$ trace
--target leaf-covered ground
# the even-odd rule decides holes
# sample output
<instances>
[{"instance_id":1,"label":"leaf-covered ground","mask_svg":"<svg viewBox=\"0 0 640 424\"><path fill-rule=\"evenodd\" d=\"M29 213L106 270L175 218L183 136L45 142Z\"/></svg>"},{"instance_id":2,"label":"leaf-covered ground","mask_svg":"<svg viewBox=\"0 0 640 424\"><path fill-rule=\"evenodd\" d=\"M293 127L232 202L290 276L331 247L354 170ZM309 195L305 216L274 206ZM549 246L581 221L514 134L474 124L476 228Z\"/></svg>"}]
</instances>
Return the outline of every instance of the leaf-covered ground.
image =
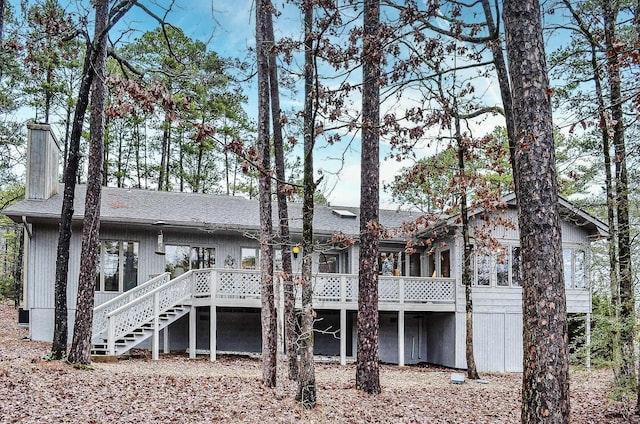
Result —
<instances>
[{"instance_id":1,"label":"leaf-covered ground","mask_svg":"<svg viewBox=\"0 0 640 424\"><path fill-rule=\"evenodd\" d=\"M285 397L277 399L274 391L260 384L261 369L259 361L244 358L224 357L212 364L207 357L190 360L183 355L175 354L163 356L160 361L153 361L144 356L109 364L95 363L93 370L78 370L60 361L47 361L40 359L48 353L49 344L26 340L27 331L16 327L17 313L7 302L0 304L0 423L43 423L192 423L209 422L286 423L290 422L319 423L513 423L519 422L521 374L483 374L489 383L468 382L462 385L450 384L450 370L432 367L410 367L382 366L381 379L383 389L381 395L371 396L355 390L355 369L353 365L343 367L333 364L316 364L318 404L313 411L304 410L294 401L295 385L285 387ZM611 372L607 370L587 372L573 370L571 377L571 423L621 423L640 422L629 413L633 410L631 402L615 402L610 399Z\"/></svg>"}]
</instances>

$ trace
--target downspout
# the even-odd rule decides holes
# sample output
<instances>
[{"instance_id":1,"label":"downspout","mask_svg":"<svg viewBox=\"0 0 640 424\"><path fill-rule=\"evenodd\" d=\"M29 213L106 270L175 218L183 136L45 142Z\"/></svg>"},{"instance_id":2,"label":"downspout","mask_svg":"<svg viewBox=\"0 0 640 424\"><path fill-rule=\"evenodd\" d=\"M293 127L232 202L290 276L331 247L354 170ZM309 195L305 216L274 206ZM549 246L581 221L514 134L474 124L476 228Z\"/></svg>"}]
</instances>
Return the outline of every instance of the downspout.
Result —
<instances>
[{"instance_id":1,"label":"downspout","mask_svg":"<svg viewBox=\"0 0 640 424\"><path fill-rule=\"evenodd\" d=\"M26 217L27 216L22 216L22 223L29 238L30 240L32 237L31 224L28 223Z\"/></svg>"}]
</instances>

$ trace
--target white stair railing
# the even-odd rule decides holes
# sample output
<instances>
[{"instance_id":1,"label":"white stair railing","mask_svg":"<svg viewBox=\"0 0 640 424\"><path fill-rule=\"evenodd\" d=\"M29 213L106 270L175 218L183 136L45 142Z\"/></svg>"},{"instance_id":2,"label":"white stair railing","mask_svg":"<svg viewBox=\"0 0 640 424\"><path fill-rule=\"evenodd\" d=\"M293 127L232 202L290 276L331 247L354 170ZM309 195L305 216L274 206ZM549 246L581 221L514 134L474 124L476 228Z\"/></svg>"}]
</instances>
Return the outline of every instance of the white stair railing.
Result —
<instances>
[{"instance_id":1,"label":"white stair railing","mask_svg":"<svg viewBox=\"0 0 640 424\"><path fill-rule=\"evenodd\" d=\"M154 289L124 305L114 310L107 315L107 347L109 355L115 355L115 342L137 329L150 322L154 322L154 332L158 331L158 319L159 315L193 296L193 271L189 271L176 278Z\"/></svg>"},{"instance_id":2,"label":"white stair railing","mask_svg":"<svg viewBox=\"0 0 640 424\"><path fill-rule=\"evenodd\" d=\"M261 291L260 273L256 270L202 269L189 271L170 281L169 273L164 273L137 287L97 307L94 311L94 339L107 339L108 350L111 355L115 354L115 342L148 323L153 323L154 335L158 330L158 317L171 308L193 298L208 296L213 296L218 299L259 299ZM455 303L455 280L450 278L398 277L380 276L379 281L379 301L389 303ZM314 274L314 299L323 302L356 302L358 295L358 283L357 276L344 274Z\"/></svg>"},{"instance_id":3,"label":"white stair railing","mask_svg":"<svg viewBox=\"0 0 640 424\"><path fill-rule=\"evenodd\" d=\"M112 299L98 306L94 309L93 324L93 330L92 335L94 339L105 336L108 328L107 323L107 318L108 314L153 290L169 282L170 280L170 273L166 272L151 279L143 284L123 293Z\"/></svg>"}]
</instances>

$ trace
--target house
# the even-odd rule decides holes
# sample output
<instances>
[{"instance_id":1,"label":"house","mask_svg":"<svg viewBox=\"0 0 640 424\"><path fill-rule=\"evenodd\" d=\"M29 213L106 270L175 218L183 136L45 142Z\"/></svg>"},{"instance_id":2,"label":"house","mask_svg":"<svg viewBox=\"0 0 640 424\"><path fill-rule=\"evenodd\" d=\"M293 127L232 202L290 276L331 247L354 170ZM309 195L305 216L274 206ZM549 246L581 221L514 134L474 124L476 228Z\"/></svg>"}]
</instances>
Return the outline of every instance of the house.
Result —
<instances>
[{"instance_id":1,"label":"house","mask_svg":"<svg viewBox=\"0 0 640 424\"><path fill-rule=\"evenodd\" d=\"M205 352L213 360L221 352L261 352L260 315L259 238L258 202L239 197L152 191L105 187L102 194L99 272L96 281L94 324L95 353L122 354L136 346L149 346L157 359L160 351L187 350L192 357ZM450 220L432 248L418 247L414 253L405 253L405 239L380 240L379 310L380 314L380 360L401 365L425 362L465 369L465 315L464 288L461 284L461 241L455 220ZM50 342L53 333L55 260L63 189L58 185L58 146L47 125L30 124L26 200L5 209L2 213L25 226L24 308L29 312L30 338ZM314 307L318 317L315 344L315 354L339 357L342 364L356 355L358 245L333 245L327 241L337 232L356 237L359 231L358 208L316 205L314 221L315 236L320 246L314 254ZM522 313L517 229L497 226L491 230L501 244L501 252L478 252L474 257L474 337L476 361L479 371L522 371ZM590 240L606 235L606 225L561 198L563 244L568 312L589 317L591 307L589 276ZM86 187L78 185L76 193L68 288L70 331L73 325L80 260L81 230ZM283 247L294 251L294 272L299 273L303 252L299 252L301 226L301 205L291 203L289 211L293 245ZM417 213L380 210L380 223L392 229L418 217ZM506 198L508 208L503 213L516 220L513 198ZM429 230L415 236L426 236Z\"/></svg>"}]
</instances>

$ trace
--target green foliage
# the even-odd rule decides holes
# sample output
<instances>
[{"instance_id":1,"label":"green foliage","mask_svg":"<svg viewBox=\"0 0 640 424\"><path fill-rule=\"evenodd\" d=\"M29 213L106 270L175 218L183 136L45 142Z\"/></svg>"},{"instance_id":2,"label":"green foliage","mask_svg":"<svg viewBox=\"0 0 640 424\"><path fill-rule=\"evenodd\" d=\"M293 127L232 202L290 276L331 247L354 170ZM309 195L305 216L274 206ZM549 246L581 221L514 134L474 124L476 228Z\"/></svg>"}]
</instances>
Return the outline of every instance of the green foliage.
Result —
<instances>
[{"instance_id":1,"label":"green foliage","mask_svg":"<svg viewBox=\"0 0 640 424\"><path fill-rule=\"evenodd\" d=\"M597 368L607 368L611 366L612 360L612 331L614 324L611 315L611 306L610 301L607 297L595 295L592 297L593 307L591 318L591 333L590 338L591 344L587 346L586 341L586 326L584 314L570 314L568 318L568 322L570 342L569 346L570 352L570 362L575 365L585 366L587 355L590 355L591 366Z\"/></svg>"},{"instance_id":2,"label":"green foliage","mask_svg":"<svg viewBox=\"0 0 640 424\"><path fill-rule=\"evenodd\" d=\"M394 201L417 208L426 213L439 213L447 209L447 213L457 213L456 207L462 183L465 191L473 194L476 189L490 187L492 191L496 191L504 193L511 189L512 179L507 155L508 149L505 128L497 127L491 135L480 140L467 140L465 163L466 175L461 178L459 174L457 147L450 145L444 150L436 155L418 160L413 166L402 169L392 182L384 187L386 191L391 193Z\"/></svg>"},{"instance_id":3,"label":"green foliage","mask_svg":"<svg viewBox=\"0 0 640 424\"><path fill-rule=\"evenodd\" d=\"M119 55L143 77L131 83L127 68L111 60L110 71L117 77L112 80L108 147L106 168L108 181L145 188L162 178L161 188L200 192L224 192L226 184L238 183L229 192L243 191L243 175L240 171L241 162L229 159L223 147L238 140L247 140L252 129L243 107L246 99L229 71L231 62L220 57L203 42L189 38L181 29L172 26L147 32L130 44L120 49Z\"/></svg>"},{"instance_id":4,"label":"green foliage","mask_svg":"<svg viewBox=\"0 0 640 424\"><path fill-rule=\"evenodd\" d=\"M81 44L71 35L76 31L76 24L73 20L61 6L57 0L46 0L35 3L26 9L27 32L25 36L25 54L24 61L25 69L29 74L29 78L25 79L23 90L27 97L28 102L35 114L32 118L36 121L49 122L55 110L65 110L68 100L75 95L72 88L78 78L76 74L80 66L80 58L82 54Z\"/></svg>"},{"instance_id":5,"label":"green foliage","mask_svg":"<svg viewBox=\"0 0 640 424\"><path fill-rule=\"evenodd\" d=\"M0 276L0 299L15 299L16 295L15 281L12 277L4 276Z\"/></svg>"}]
</instances>

